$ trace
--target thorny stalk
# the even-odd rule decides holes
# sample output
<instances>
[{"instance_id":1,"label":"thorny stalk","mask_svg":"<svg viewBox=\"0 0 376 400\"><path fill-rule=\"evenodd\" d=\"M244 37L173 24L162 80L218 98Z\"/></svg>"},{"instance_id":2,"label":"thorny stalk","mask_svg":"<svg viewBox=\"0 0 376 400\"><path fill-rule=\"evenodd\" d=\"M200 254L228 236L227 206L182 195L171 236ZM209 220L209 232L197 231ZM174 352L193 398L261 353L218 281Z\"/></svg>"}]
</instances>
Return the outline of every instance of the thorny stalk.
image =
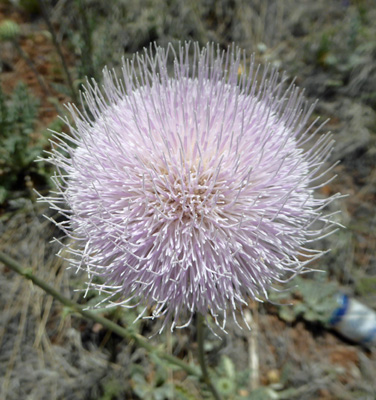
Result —
<instances>
[{"instance_id":1,"label":"thorny stalk","mask_svg":"<svg viewBox=\"0 0 376 400\"><path fill-rule=\"evenodd\" d=\"M85 318L89 319L96 322L125 339L134 341L137 345L146 349L149 353L153 353L162 359L167 361L172 364L177 366L185 371L189 375L202 379L201 373L194 367L174 356L166 353L152 345L141 335L129 329L122 327L110 320L96 313L86 309L82 306L64 296L51 286L41 279L32 273L31 269L24 268L16 261L2 252L0 252L0 261L8 267L22 276L31 281L64 305Z\"/></svg>"},{"instance_id":2,"label":"thorny stalk","mask_svg":"<svg viewBox=\"0 0 376 400\"><path fill-rule=\"evenodd\" d=\"M34 74L41 88L45 95L50 96L51 96L51 93L47 85L37 70L33 62L30 58L21 47L18 42L15 40L12 42L21 57L32 71Z\"/></svg>"},{"instance_id":3,"label":"thorny stalk","mask_svg":"<svg viewBox=\"0 0 376 400\"><path fill-rule=\"evenodd\" d=\"M43 17L50 33L52 37L53 43L60 58L62 65L66 78L66 80L70 90L72 99L74 103L77 103L77 97L76 93L70 73L64 56L60 45L57 39L57 37L49 16L47 4L45 0L38 0L39 2Z\"/></svg>"},{"instance_id":4,"label":"thorny stalk","mask_svg":"<svg viewBox=\"0 0 376 400\"><path fill-rule=\"evenodd\" d=\"M201 381L205 383L211 392L215 400L221 400L221 397L212 382L209 375L208 369L206 364L204 348L204 333L205 325L204 318L201 313L197 313L197 331L198 353L199 362L202 372Z\"/></svg>"},{"instance_id":5,"label":"thorny stalk","mask_svg":"<svg viewBox=\"0 0 376 400\"><path fill-rule=\"evenodd\" d=\"M85 71L89 78L95 78L95 69L93 63L93 52L92 37L90 25L87 16L87 12L85 8L85 5L82 0L78 0L78 5L79 13L81 21L82 29L82 36L84 41L84 45L82 47L82 52L83 52L82 56L86 63L86 71Z\"/></svg>"}]
</instances>

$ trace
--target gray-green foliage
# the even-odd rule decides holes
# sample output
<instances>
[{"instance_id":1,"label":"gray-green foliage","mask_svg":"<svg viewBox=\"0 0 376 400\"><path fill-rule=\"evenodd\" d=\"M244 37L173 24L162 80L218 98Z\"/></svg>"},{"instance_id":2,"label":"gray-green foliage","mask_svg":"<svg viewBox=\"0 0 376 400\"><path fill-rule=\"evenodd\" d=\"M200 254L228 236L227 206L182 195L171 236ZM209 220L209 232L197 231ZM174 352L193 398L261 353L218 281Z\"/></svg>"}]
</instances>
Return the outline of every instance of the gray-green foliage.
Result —
<instances>
[{"instance_id":1,"label":"gray-green foliage","mask_svg":"<svg viewBox=\"0 0 376 400\"><path fill-rule=\"evenodd\" d=\"M289 11L290 0L279 2L272 0L241 0L237 1L227 0L186 1L182 0L121 0L104 2L97 0L76 0L69 2L69 8L63 2L61 7L55 7L52 16L60 26L60 35L66 36L73 52L77 56L76 75L76 84L83 83L85 76L101 79L100 72L105 65L109 67L118 67L122 55L129 56L154 42L164 46L169 42L174 43L188 41L197 41L203 46L209 41L213 41L225 47L234 42L252 52L260 42L270 45L276 38L280 38L283 18Z\"/></svg>"},{"instance_id":2,"label":"gray-green foliage","mask_svg":"<svg viewBox=\"0 0 376 400\"><path fill-rule=\"evenodd\" d=\"M328 325L333 312L338 306L336 294L338 293L339 289L335 283L329 282L321 282L314 280L297 277L294 281L297 287L288 293L293 298L288 300L290 304L281 306L279 309L279 317L285 321L292 322L300 317L309 322L318 322L324 325ZM275 300L281 301L280 296L275 296Z\"/></svg>"},{"instance_id":3,"label":"gray-green foliage","mask_svg":"<svg viewBox=\"0 0 376 400\"><path fill-rule=\"evenodd\" d=\"M9 195L10 191L16 188L18 184L23 186L26 175L30 173L38 173L38 167L33 161L42 153L44 140L33 138L33 134L38 113L39 101L30 94L26 85L20 82L16 86L13 92L10 96L6 96L0 86L0 203L3 203Z\"/></svg>"}]
</instances>

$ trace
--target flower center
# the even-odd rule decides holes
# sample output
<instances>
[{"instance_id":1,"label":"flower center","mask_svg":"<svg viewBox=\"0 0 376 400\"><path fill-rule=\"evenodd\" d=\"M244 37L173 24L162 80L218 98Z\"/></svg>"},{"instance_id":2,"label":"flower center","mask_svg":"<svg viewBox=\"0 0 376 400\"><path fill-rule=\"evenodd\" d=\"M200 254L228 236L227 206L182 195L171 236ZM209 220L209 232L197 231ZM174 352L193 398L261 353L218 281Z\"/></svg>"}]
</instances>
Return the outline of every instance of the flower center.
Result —
<instances>
[{"instance_id":1,"label":"flower center","mask_svg":"<svg viewBox=\"0 0 376 400\"><path fill-rule=\"evenodd\" d=\"M213 180L213 175L202 171L198 172L196 167L192 167L183 174L178 171L173 172L171 171L161 170L159 174L152 179L152 183L149 187L152 191L150 191L149 204L156 209L169 220L179 220L186 223L190 221L196 221L201 220L207 216L213 209L216 205L225 203L223 194L221 195L219 189Z\"/></svg>"}]
</instances>

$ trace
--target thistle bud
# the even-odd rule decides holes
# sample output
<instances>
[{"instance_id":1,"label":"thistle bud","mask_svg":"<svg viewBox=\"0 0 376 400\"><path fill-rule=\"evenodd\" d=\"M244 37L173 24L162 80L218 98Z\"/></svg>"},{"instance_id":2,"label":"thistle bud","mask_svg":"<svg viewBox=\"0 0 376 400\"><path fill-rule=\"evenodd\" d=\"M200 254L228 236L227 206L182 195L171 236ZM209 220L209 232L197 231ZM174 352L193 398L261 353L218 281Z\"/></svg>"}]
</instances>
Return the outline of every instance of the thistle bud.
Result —
<instances>
[{"instance_id":1,"label":"thistle bud","mask_svg":"<svg viewBox=\"0 0 376 400\"><path fill-rule=\"evenodd\" d=\"M0 41L16 41L20 34L20 25L15 22L11 20L4 20L0 25Z\"/></svg>"}]
</instances>

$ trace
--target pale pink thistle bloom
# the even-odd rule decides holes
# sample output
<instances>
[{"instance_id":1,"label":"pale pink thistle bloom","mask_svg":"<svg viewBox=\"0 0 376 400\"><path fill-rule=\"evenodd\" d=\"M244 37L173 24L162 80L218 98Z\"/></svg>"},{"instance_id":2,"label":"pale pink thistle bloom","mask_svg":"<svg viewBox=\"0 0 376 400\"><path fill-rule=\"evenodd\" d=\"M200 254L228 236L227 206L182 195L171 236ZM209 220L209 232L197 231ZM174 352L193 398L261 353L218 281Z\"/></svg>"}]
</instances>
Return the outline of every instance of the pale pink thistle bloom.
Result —
<instances>
[{"instance_id":1,"label":"pale pink thistle bloom","mask_svg":"<svg viewBox=\"0 0 376 400\"><path fill-rule=\"evenodd\" d=\"M153 305L151 317L166 316L162 328L172 319L172 330L185 314L188 318L187 326L195 312L210 313L224 330L227 313L234 314L248 303L248 298L268 298L268 290L277 282L306 271L308 262L320 256L322 252L306 249L306 243L330 233L334 223L322 211L336 196L326 199L314 197L314 187L323 175L322 167L330 155L332 141L329 134L316 137L313 131L317 121L307 126L314 107L306 105L302 92L293 85L284 89L283 80L276 71L265 67L261 73L252 60L248 68L244 53L237 49L222 51L210 45L200 49L198 45L185 44L176 51L171 45L166 49L158 47L123 63L122 79L105 69L102 90L95 82L88 84L83 96L93 118L82 114L72 105L68 106L76 126L69 125L72 136L55 133L56 142L49 158L58 171L54 178L58 191L46 200L67 218L58 224L72 240L66 246L72 265L88 270L88 287L109 293L109 299L119 295L114 305L129 306L133 297L145 304L145 311ZM92 282L96 275L104 284ZM167 71L170 65L174 67L172 76Z\"/></svg>"}]
</instances>

